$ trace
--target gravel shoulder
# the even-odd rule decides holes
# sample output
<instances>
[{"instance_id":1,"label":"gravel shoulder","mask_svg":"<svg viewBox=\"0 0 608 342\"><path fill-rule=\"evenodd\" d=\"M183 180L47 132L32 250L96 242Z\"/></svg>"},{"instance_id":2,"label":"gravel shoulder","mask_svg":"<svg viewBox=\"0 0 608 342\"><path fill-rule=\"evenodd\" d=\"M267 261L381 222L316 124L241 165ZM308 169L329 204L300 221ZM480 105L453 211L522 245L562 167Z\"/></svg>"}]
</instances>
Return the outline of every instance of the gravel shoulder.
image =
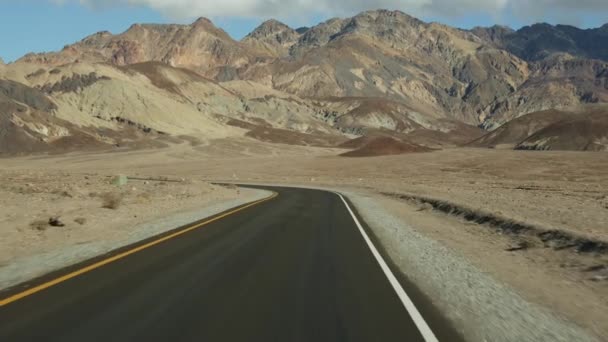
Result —
<instances>
[{"instance_id":1,"label":"gravel shoulder","mask_svg":"<svg viewBox=\"0 0 608 342\"><path fill-rule=\"evenodd\" d=\"M393 261L411 282L416 284L447 317L468 341L564 341L599 341L594 335L568 318L582 319L597 318L598 310L602 310L600 303L585 303L593 306L587 308L596 314L587 313L585 317L564 315L523 297L511 285L521 285L521 283L504 281L505 277L524 273L539 280L547 280L547 277L536 276L533 268L524 269L525 263L511 269L512 273L501 269L489 270L490 262L479 263L480 259L472 257L470 250L456 249L454 244L446 243L445 238L445 230L440 234L429 234L429 224L438 232L448 225L444 222L421 222L419 216L415 226L411 225L411 219L406 219L403 205L395 204L391 205L377 195L354 192L344 192L351 200L359 212L374 232ZM568 303L572 303L573 297L567 296ZM602 329L597 321L595 329ZM442 240L437 239L438 235L444 236ZM594 327L585 326L592 331Z\"/></svg>"}]
</instances>

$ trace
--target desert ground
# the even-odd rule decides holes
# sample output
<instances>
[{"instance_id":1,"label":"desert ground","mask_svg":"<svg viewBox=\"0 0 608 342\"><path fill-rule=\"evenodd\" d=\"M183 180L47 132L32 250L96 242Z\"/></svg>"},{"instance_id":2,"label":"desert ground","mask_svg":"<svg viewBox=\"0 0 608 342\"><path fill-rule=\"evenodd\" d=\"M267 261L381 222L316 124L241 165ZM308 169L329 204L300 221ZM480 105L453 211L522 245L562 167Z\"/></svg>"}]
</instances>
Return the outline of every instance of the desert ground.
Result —
<instances>
[{"instance_id":1,"label":"desert ground","mask_svg":"<svg viewBox=\"0 0 608 342\"><path fill-rule=\"evenodd\" d=\"M65 249L97 239L114 239L129 232L132 226L224 201L246 196L247 190L210 184L217 182L280 184L336 189L365 195L420 233L466 259L485 273L506 284L527 300L546 308L600 336L608 336L608 302L608 154L587 152L548 152L461 148L424 153L358 158L340 157L344 149L318 148L272 144L242 138L216 141L196 146L185 143L162 149L112 153L76 153L59 156L32 156L0 159L0 227L3 238L0 242L0 270L24 258L51 251ZM118 174L149 180L132 180L121 188L111 183ZM57 216L62 226L52 226L48 220Z\"/></svg>"}]
</instances>

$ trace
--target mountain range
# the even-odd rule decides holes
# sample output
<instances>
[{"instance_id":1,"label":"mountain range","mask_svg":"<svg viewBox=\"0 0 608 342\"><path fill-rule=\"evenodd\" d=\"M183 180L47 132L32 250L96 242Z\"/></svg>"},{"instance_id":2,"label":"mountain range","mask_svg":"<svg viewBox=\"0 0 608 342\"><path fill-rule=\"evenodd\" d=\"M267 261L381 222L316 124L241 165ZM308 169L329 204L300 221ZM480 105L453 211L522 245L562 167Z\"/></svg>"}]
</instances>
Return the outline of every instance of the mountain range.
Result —
<instances>
[{"instance_id":1,"label":"mountain range","mask_svg":"<svg viewBox=\"0 0 608 342\"><path fill-rule=\"evenodd\" d=\"M27 55L13 63L0 65L0 153L18 153L24 148L9 148L17 138L29 141L27 151L57 150L94 143L104 147L171 143L177 139L204 140L243 135L265 141L326 146L334 146L359 136L382 135L432 148L466 144L509 124L525 124L517 119L525 115L541 115L547 125L558 123L564 117L545 113L552 110L565 110L574 115L592 110L594 123L607 119L602 104L608 102L608 25L587 30L561 25L535 24L516 31L502 26L464 30L436 23L427 23L398 11L376 10L361 13L351 18L334 18L309 28L294 29L276 20L266 21L239 42L203 17L189 25L135 24L122 34L99 32L55 52ZM552 144L553 135L541 144L524 144L527 136L511 145L535 149L569 149L568 144ZM606 150L608 133L601 131L592 138L590 150ZM34 99L46 99L51 105L41 105ZM570 149L586 149L580 143ZM66 143L70 138L80 144ZM561 132L574 125L566 125Z\"/></svg>"}]
</instances>

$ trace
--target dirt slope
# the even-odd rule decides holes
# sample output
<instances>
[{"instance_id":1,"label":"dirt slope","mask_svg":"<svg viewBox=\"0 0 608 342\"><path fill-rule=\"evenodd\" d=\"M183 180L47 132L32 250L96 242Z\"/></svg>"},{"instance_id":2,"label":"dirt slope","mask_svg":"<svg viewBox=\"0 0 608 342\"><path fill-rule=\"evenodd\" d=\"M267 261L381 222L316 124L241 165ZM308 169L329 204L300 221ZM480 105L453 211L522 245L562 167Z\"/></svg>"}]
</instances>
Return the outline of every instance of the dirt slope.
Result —
<instances>
[{"instance_id":1,"label":"dirt slope","mask_svg":"<svg viewBox=\"0 0 608 342\"><path fill-rule=\"evenodd\" d=\"M468 144L468 146L494 148L509 148L535 150L568 150L591 151L602 151L607 150L608 142L608 109L605 105L589 106L574 108L568 111L549 110L525 115L506 124L478 139Z\"/></svg>"}]
</instances>

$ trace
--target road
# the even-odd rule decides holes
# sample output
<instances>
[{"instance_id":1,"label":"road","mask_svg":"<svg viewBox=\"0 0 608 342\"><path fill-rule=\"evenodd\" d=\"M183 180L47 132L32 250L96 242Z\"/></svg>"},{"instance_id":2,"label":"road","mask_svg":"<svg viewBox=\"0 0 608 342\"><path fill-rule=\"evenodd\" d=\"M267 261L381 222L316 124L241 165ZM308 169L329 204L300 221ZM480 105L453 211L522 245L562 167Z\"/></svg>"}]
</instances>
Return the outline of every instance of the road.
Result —
<instances>
[{"instance_id":1,"label":"road","mask_svg":"<svg viewBox=\"0 0 608 342\"><path fill-rule=\"evenodd\" d=\"M391 270L382 266L382 251L376 256L365 237L368 227L358 226L345 201L336 194L316 190L272 188L279 196L166 234L46 276L0 294L0 341L265 341L410 341L459 340L450 328L435 315L425 299L400 292L402 281L391 280ZM431 317L416 316L427 311Z\"/></svg>"}]
</instances>

